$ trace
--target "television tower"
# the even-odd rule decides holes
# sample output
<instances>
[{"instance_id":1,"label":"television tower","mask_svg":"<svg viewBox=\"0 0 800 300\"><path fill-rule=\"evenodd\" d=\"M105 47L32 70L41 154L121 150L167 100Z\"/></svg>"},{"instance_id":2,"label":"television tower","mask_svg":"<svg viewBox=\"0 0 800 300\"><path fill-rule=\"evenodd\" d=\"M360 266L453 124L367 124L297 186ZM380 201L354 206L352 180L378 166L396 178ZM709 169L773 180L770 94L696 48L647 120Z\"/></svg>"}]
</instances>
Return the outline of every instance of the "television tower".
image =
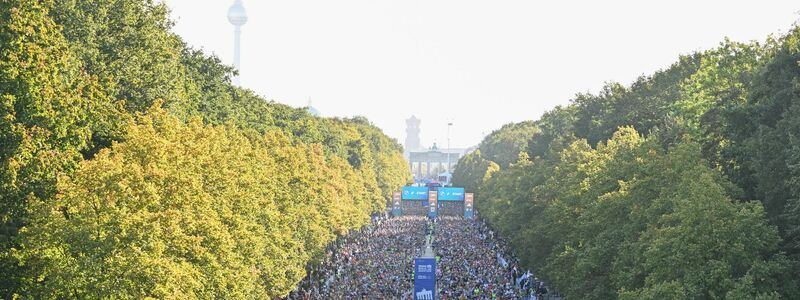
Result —
<instances>
[{"instance_id":1,"label":"television tower","mask_svg":"<svg viewBox=\"0 0 800 300\"><path fill-rule=\"evenodd\" d=\"M243 5L242 0L234 0L234 4L229 8L227 17L230 23L235 26L234 37L234 60L233 64L235 69L240 72L240 46L241 26L247 23L248 18L245 9ZM240 85L240 79L238 74L233 80L236 85Z\"/></svg>"}]
</instances>

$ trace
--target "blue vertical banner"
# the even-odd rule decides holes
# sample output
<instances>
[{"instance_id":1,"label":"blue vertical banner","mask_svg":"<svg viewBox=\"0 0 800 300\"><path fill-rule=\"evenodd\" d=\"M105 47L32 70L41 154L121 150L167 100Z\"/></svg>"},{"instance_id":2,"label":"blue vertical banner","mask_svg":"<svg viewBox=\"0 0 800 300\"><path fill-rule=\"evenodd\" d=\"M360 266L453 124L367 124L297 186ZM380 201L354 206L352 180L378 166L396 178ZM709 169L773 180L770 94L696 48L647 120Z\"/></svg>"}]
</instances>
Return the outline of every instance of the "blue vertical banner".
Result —
<instances>
[{"instance_id":1,"label":"blue vertical banner","mask_svg":"<svg viewBox=\"0 0 800 300\"><path fill-rule=\"evenodd\" d=\"M403 215L402 214L401 197L402 193L400 192L393 192L392 201L392 215L396 217Z\"/></svg>"},{"instance_id":2,"label":"blue vertical banner","mask_svg":"<svg viewBox=\"0 0 800 300\"><path fill-rule=\"evenodd\" d=\"M429 217L434 218L437 216L438 204L438 195L437 191L429 191L428 196Z\"/></svg>"},{"instance_id":3,"label":"blue vertical banner","mask_svg":"<svg viewBox=\"0 0 800 300\"><path fill-rule=\"evenodd\" d=\"M414 264L414 300L436 300L436 259L431 257L431 258L416 257Z\"/></svg>"},{"instance_id":4,"label":"blue vertical banner","mask_svg":"<svg viewBox=\"0 0 800 300\"><path fill-rule=\"evenodd\" d=\"M473 205L474 197L473 193L465 193L464 196L464 218L467 219L472 219L474 215L473 209L474 209Z\"/></svg>"}]
</instances>

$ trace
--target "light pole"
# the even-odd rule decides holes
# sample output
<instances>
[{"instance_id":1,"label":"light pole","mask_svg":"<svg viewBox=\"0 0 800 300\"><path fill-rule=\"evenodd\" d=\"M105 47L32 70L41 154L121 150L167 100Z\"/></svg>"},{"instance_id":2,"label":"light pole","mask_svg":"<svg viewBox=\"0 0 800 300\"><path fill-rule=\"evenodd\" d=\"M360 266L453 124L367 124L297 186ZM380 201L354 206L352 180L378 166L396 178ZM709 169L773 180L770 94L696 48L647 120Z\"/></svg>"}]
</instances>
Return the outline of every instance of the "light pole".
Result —
<instances>
[{"instance_id":1,"label":"light pole","mask_svg":"<svg viewBox=\"0 0 800 300\"><path fill-rule=\"evenodd\" d=\"M446 168L448 176L448 185L450 182L452 177L451 168L451 163L450 156L451 158L450 147L450 129L453 124L453 122L451 121L447 123L447 152L446 150L447 156L447 166Z\"/></svg>"}]
</instances>

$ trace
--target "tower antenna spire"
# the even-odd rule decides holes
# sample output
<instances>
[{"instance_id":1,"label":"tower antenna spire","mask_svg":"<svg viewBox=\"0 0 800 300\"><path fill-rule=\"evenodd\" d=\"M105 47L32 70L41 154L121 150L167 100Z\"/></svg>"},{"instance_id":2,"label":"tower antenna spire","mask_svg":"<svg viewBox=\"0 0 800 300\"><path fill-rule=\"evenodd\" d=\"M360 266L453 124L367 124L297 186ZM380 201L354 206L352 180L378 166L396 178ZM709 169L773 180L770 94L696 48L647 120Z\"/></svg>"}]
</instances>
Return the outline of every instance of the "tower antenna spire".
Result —
<instances>
[{"instance_id":1,"label":"tower antenna spire","mask_svg":"<svg viewBox=\"0 0 800 300\"><path fill-rule=\"evenodd\" d=\"M227 17L229 21L234 27L234 59L233 64L237 72L241 72L240 59L240 48L241 26L247 23L248 19L242 0L234 0L233 5L229 8ZM233 80L236 85L240 85L240 76L236 75Z\"/></svg>"}]
</instances>

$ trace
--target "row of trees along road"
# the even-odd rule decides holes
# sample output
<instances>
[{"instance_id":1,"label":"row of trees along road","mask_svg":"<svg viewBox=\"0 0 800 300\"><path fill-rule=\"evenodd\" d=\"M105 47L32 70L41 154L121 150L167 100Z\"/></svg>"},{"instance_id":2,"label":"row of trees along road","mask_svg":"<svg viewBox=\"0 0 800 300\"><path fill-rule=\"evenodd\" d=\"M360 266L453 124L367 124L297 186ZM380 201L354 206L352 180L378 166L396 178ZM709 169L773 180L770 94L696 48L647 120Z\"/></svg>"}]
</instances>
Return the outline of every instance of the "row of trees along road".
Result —
<instances>
[{"instance_id":1,"label":"row of trees along road","mask_svg":"<svg viewBox=\"0 0 800 300\"><path fill-rule=\"evenodd\" d=\"M609 82L598 94L578 94L568 105L551 110L537 120L507 125L484 138L478 150L460 159L454 175L454 183L476 192L476 209L510 242L525 266L532 268L570 299L800 299L798 284L800 265L800 28L794 27L786 35L768 38L764 43L743 43L726 40L714 49L682 56L674 64L651 75L641 77L628 86Z\"/></svg>"},{"instance_id":2,"label":"row of trees along road","mask_svg":"<svg viewBox=\"0 0 800 300\"><path fill-rule=\"evenodd\" d=\"M0 0L0 205L0 298L72 298L273 299L287 294L305 274L305 267L316 259L335 236L367 224L371 213L383 210L391 192L406 183L409 173L399 145L363 118L335 119L314 117L304 110L270 102L230 83L234 71L218 59L191 48L172 32L165 3L149 0L88 0L56 1Z\"/></svg>"}]
</instances>

